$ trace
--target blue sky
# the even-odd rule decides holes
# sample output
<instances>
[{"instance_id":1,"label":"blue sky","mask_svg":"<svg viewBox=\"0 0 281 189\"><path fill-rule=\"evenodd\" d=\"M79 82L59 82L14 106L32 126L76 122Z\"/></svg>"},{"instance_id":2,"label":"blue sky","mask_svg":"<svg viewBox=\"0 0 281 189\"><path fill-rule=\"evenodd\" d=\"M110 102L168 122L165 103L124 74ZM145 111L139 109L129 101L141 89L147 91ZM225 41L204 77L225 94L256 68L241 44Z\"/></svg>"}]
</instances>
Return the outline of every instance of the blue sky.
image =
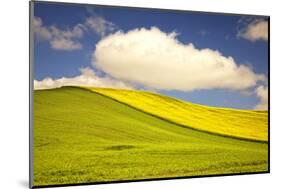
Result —
<instances>
[{"instance_id":1,"label":"blue sky","mask_svg":"<svg viewBox=\"0 0 281 189\"><path fill-rule=\"evenodd\" d=\"M89 68L97 77L108 78L126 83L133 86L138 89L151 89L164 94L196 103L214 106L238 108L243 109L253 109L260 103L264 103L266 97L257 92L257 88L262 87L267 90L268 58L268 44L266 31L255 28L262 27L262 23L267 23L266 17L229 15L188 12L180 12L149 9L141 9L84 5L58 4L51 4L35 2L34 15L36 20L34 57L35 59L35 80L39 82L43 82L45 78L49 78L53 81L63 78L74 78L81 75L81 68ZM192 43L198 52L203 49L209 49L220 52L220 56L227 57L231 56L234 60L237 67L244 65L257 75L263 75L265 79L256 79L255 82L244 87L240 87L239 82L244 83L237 70L238 74L234 74L237 79L237 87L232 88L226 84L222 86L217 84L209 88L202 84L204 86L192 86L185 88L181 86L171 86L164 83L150 84L148 79L143 81L138 79L140 77L129 76L123 71L120 72L112 71L112 65L100 58L93 60L93 55L98 56L103 53L95 53L97 44L112 34L121 31L125 34L130 31L134 30L137 28L145 28L147 33L156 33L162 36L174 32L176 40L180 43L179 49L185 45ZM121 34L110 40L117 40L117 37L123 37L123 39L132 38L128 35L121 35ZM132 36L142 35L140 31L136 31ZM173 75L171 75L171 82L176 85L177 81L173 81ZM158 29L152 31L150 27L155 27ZM105 50L102 47L100 51ZM161 76L155 79L161 79ZM97 59L101 60L96 63Z\"/></svg>"}]
</instances>

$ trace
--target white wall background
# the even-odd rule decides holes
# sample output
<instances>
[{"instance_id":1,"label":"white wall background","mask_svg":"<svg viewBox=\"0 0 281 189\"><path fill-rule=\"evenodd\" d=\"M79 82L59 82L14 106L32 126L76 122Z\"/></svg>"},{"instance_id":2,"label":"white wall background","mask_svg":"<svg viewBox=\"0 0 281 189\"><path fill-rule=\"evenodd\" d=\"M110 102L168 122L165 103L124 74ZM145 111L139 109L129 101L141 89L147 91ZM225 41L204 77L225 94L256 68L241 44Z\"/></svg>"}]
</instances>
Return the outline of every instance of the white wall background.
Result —
<instances>
[{"instance_id":1,"label":"white wall background","mask_svg":"<svg viewBox=\"0 0 281 189\"><path fill-rule=\"evenodd\" d=\"M29 13L27 0L11 0L7 1L1 1L0 12L0 45L1 49L0 54L0 148L0 188L28 188L28 182L28 113L29 109L28 102L28 76L29 72L28 51L28 38L29 34L28 25L28 17ZM206 11L255 14L265 14L271 16L271 124L271 174L240 176L235 176L191 179L160 181L131 183L73 187L67 187L69 188L120 189L127 189L131 188L138 189L167 189L194 188L198 189L203 188L229 189L244 188L252 188L259 189L280 187L281 171L281 126L280 122L281 92L280 82L281 68L280 56L281 14L279 1L275 0L247 0L165 0L141 0L137 1L125 0L66 0L70 2L92 3L114 5L122 5L140 7L146 7L178 9Z\"/></svg>"}]
</instances>

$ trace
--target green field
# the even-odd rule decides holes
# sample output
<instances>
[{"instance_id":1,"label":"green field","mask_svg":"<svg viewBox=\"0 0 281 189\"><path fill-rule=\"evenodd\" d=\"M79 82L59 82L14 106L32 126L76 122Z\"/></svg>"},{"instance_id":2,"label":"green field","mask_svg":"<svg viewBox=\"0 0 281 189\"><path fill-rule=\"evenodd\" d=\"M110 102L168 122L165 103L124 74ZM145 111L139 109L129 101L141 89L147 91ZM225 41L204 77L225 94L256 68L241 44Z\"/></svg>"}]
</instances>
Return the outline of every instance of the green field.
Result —
<instances>
[{"instance_id":1,"label":"green field","mask_svg":"<svg viewBox=\"0 0 281 189\"><path fill-rule=\"evenodd\" d=\"M187 176L259 172L268 172L268 145L266 141L260 142L253 140L245 140L229 137L219 135L201 131L181 124L174 123L152 113L139 110L131 104L127 105L112 98L87 89L74 87L65 87L57 89L34 91L34 177L33 186L60 184L130 180L135 180L151 178L161 178ZM233 120L239 120L244 113L234 114ZM259 132L260 126L252 128L252 132ZM139 100L141 103L144 92L138 92L140 96ZM161 103L155 101L157 108L161 109ZM267 119L263 125L267 130ZM254 136L264 136L258 133ZM221 117L226 116L222 112ZM196 105L189 104L195 108ZM249 126L244 124L243 128ZM261 112L251 111L257 113Z\"/></svg>"}]
</instances>

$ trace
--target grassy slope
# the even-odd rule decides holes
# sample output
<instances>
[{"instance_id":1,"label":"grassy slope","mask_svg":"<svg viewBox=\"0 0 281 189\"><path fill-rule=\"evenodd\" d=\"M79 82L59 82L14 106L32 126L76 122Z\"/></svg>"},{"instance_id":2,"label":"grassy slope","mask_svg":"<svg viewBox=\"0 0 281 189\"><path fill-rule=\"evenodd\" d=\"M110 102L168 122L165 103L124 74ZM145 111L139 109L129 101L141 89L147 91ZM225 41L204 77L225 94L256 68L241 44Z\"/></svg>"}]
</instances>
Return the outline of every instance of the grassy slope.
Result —
<instances>
[{"instance_id":1,"label":"grassy slope","mask_svg":"<svg viewBox=\"0 0 281 189\"><path fill-rule=\"evenodd\" d=\"M157 118L98 94L79 88L64 87L59 89L35 91L34 100L34 186L43 185L123 180L199 175L267 171L268 166L267 151L267 144L247 141L218 136L182 127Z\"/></svg>"},{"instance_id":2,"label":"grassy slope","mask_svg":"<svg viewBox=\"0 0 281 189\"><path fill-rule=\"evenodd\" d=\"M143 111L178 124L200 130L239 138L262 141L268 141L268 111L239 110L226 108L218 108L194 104L164 96L148 92L144 92L128 90L95 88L88 88L91 90L110 97L124 103Z\"/></svg>"}]
</instances>

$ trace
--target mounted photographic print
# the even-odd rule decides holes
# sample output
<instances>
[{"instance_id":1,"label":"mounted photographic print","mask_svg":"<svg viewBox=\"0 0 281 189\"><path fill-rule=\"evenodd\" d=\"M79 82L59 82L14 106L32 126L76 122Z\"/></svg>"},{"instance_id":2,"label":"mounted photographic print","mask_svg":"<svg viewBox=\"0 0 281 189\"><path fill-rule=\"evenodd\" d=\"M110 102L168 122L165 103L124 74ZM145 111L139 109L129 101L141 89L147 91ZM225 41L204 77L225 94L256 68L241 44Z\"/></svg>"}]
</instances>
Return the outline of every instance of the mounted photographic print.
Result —
<instances>
[{"instance_id":1,"label":"mounted photographic print","mask_svg":"<svg viewBox=\"0 0 281 189\"><path fill-rule=\"evenodd\" d=\"M216 13L98 5L31 1L30 6L30 187L46 187L169 179L261 173L269 173L269 16Z\"/></svg>"}]
</instances>

